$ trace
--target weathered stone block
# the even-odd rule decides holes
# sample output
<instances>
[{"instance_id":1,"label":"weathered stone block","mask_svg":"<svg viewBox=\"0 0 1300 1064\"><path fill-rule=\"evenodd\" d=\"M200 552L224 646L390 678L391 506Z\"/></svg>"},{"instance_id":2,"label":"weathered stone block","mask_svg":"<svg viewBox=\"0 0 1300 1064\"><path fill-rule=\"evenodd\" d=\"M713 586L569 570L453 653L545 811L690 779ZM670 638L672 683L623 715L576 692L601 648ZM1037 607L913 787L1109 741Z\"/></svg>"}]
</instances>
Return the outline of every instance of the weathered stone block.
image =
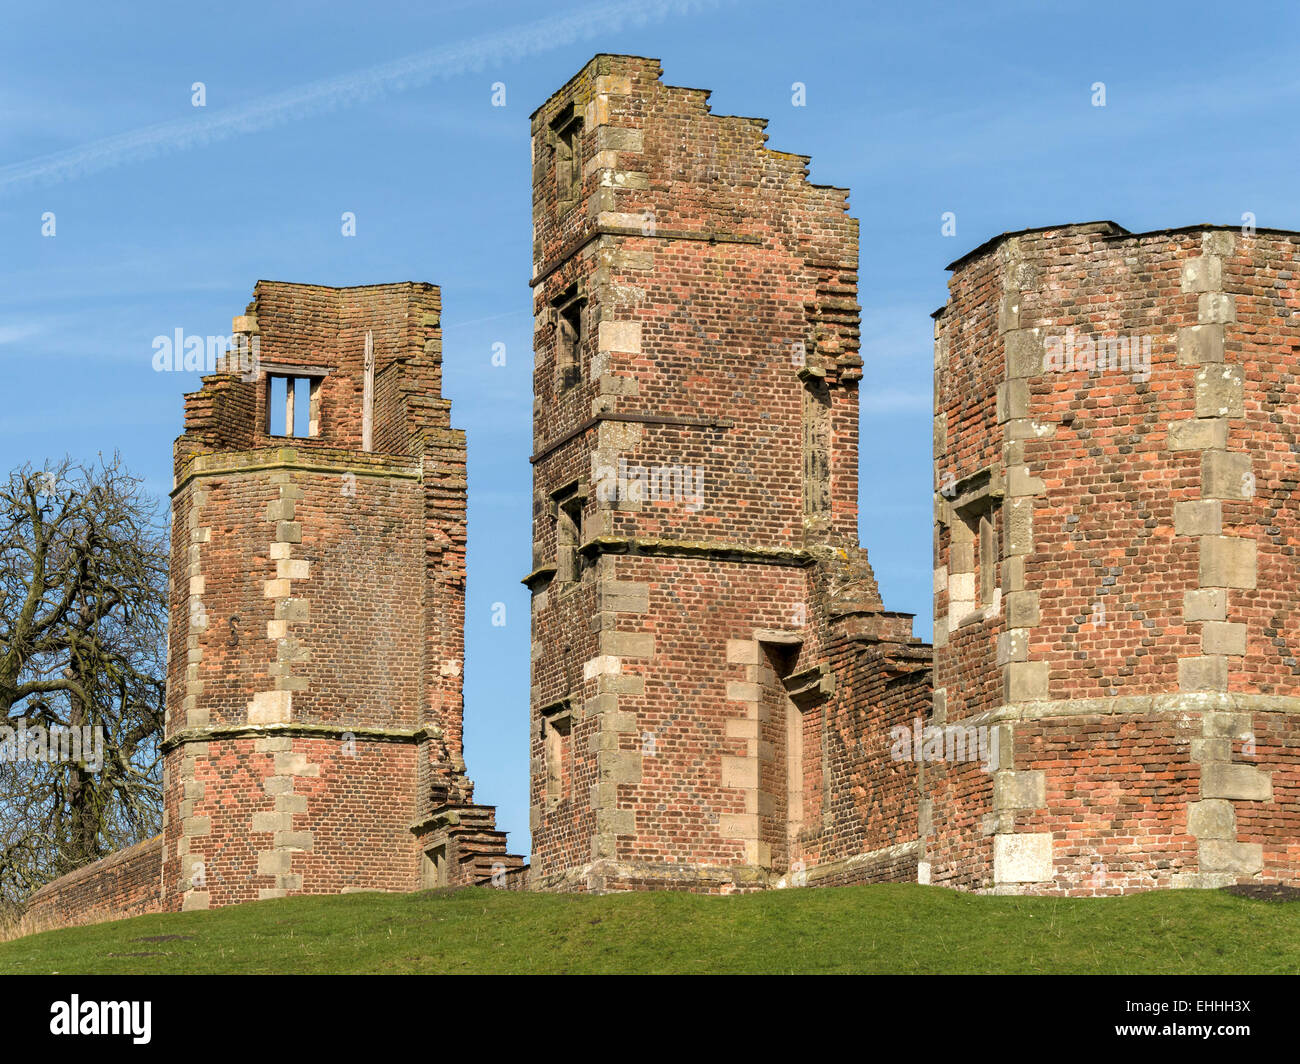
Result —
<instances>
[{"instance_id":1,"label":"weathered stone block","mask_svg":"<svg viewBox=\"0 0 1300 1064\"><path fill-rule=\"evenodd\" d=\"M996 399L996 416L999 423L1015 419L1029 418L1029 396L1028 381L1024 379L1012 379L998 385ZM946 412L943 416L946 424Z\"/></svg>"},{"instance_id":2,"label":"weathered stone block","mask_svg":"<svg viewBox=\"0 0 1300 1064\"><path fill-rule=\"evenodd\" d=\"M1015 771L997 771L994 776L994 796L993 801L995 810L1017 809L1030 810L1042 808L1046 803L1045 772L1037 770Z\"/></svg>"},{"instance_id":3,"label":"weathered stone block","mask_svg":"<svg viewBox=\"0 0 1300 1064\"><path fill-rule=\"evenodd\" d=\"M1009 555L1024 555L1033 553L1033 503L1031 498L1008 499L1004 506L1004 511L1007 517L1004 545L1005 553Z\"/></svg>"},{"instance_id":4,"label":"weathered stone block","mask_svg":"<svg viewBox=\"0 0 1300 1064\"><path fill-rule=\"evenodd\" d=\"M1050 881L1054 874L1052 851L1052 837L1050 833L997 834L994 838L994 880L996 884L1033 883Z\"/></svg>"},{"instance_id":5,"label":"weathered stone block","mask_svg":"<svg viewBox=\"0 0 1300 1064\"><path fill-rule=\"evenodd\" d=\"M1272 799L1271 776L1253 765L1211 763L1202 767L1201 794L1203 798L1222 798L1235 800L1268 801Z\"/></svg>"},{"instance_id":6,"label":"weathered stone block","mask_svg":"<svg viewBox=\"0 0 1300 1064\"><path fill-rule=\"evenodd\" d=\"M1208 499L1245 499L1253 497L1255 492L1251 457L1247 454L1217 450L1205 452L1202 457L1202 495Z\"/></svg>"},{"instance_id":7,"label":"weathered stone block","mask_svg":"<svg viewBox=\"0 0 1300 1064\"><path fill-rule=\"evenodd\" d=\"M1188 832L1201 839L1236 839L1236 816L1231 802L1223 799L1206 799L1201 801L1190 803L1188 807Z\"/></svg>"},{"instance_id":8,"label":"weathered stone block","mask_svg":"<svg viewBox=\"0 0 1300 1064\"><path fill-rule=\"evenodd\" d=\"M1183 265L1181 289L1185 293L1204 293L1222 291L1222 260L1216 256L1204 255L1186 260Z\"/></svg>"},{"instance_id":9,"label":"weathered stone block","mask_svg":"<svg viewBox=\"0 0 1300 1064\"><path fill-rule=\"evenodd\" d=\"M1204 872L1226 872L1238 875L1252 875L1261 872L1263 868L1262 845L1254 843L1246 843L1214 838L1208 838L1199 840L1198 849L1200 869Z\"/></svg>"},{"instance_id":10,"label":"weathered stone block","mask_svg":"<svg viewBox=\"0 0 1300 1064\"><path fill-rule=\"evenodd\" d=\"M1184 365L1198 365L1224 362L1224 329L1222 324L1205 324L1188 327L1179 328L1177 334L1178 362Z\"/></svg>"},{"instance_id":11,"label":"weathered stone block","mask_svg":"<svg viewBox=\"0 0 1300 1064\"><path fill-rule=\"evenodd\" d=\"M1027 661L1025 662L1011 662L1004 666L1004 698L1006 702L1015 702L1047 699L1050 664L1046 661Z\"/></svg>"},{"instance_id":12,"label":"weathered stone block","mask_svg":"<svg viewBox=\"0 0 1300 1064\"><path fill-rule=\"evenodd\" d=\"M1207 621L1223 621L1226 617L1226 601L1227 595L1225 589L1203 589L1196 591L1189 591L1184 594L1184 620L1188 622Z\"/></svg>"},{"instance_id":13,"label":"weathered stone block","mask_svg":"<svg viewBox=\"0 0 1300 1064\"><path fill-rule=\"evenodd\" d=\"M1041 495L1045 490L1045 482L1041 479L1030 475L1026 467L1018 465L1007 468L1007 495L1015 497Z\"/></svg>"},{"instance_id":14,"label":"weathered stone block","mask_svg":"<svg viewBox=\"0 0 1300 1064\"><path fill-rule=\"evenodd\" d=\"M1015 661L1026 661L1028 653L1028 633L1022 629L1008 629L999 634L998 638L996 662L999 666Z\"/></svg>"},{"instance_id":15,"label":"weathered stone block","mask_svg":"<svg viewBox=\"0 0 1300 1064\"><path fill-rule=\"evenodd\" d=\"M1007 379L1028 378L1040 375L1044 368L1044 349L1042 337L1036 329L1021 329L1005 333L1004 337Z\"/></svg>"},{"instance_id":16,"label":"weathered stone block","mask_svg":"<svg viewBox=\"0 0 1300 1064\"><path fill-rule=\"evenodd\" d=\"M1206 621L1202 630L1202 644L1204 653L1208 655L1221 655L1242 656L1246 654L1247 624L1221 621Z\"/></svg>"},{"instance_id":17,"label":"weathered stone block","mask_svg":"<svg viewBox=\"0 0 1300 1064\"><path fill-rule=\"evenodd\" d=\"M598 346L603 351L618 352L632 354L640 354L642 349L641 324L637 322L601 321L598 330Z\"/></svg>"},{"instance_id":18,"label":"weathered stone block","mask_svg":"<svg viewBox=\"0 0 1300 1064\"><path fill-rule=\"evenodd\" d=\"M1179 687L1181 691L1226 691L1228 679L1226 659L1219 656L1202 656L1180 659L1178 664L1179 676Z\"/></svg>"},{"instance_id":19,"label":"weathered stone block","mask_svg":"<svg viewBox=\"0 0 1300 1064\"><path fill-rule=\"evenodd\" d=\"M1175 534L1182 536L1218 535L1222 529L1222 506L1219 500L1199 500L1195 501L1184 501L1175 503L1174 512Z\"/></svg>"},{"instance_id":20,"label":"weathered stone block","mask_svg":"<svg viewBox=\"0 0 1300 1064\"><path fill-rule=\"evenodd\" d=\"M1171 450L1207 450L1213 448L1225 448L1227 444L1227 421L1217 418L1199 418L1173 422L1169 425L1167 446Z\"/></svg>"},{"instance_id":21,"label":"weathered stone block","mask_svg":"<svg viewBox=\"0 0 1300 1064\"><path fill-rule=\"evenodd\" d=\"M1198 296L1198 321L1202 323L1224 323L1236 321L1235 297L1225 293L1203 292Z\"/></svg>"},{"instance_id":22,"label":"weathered stone block","mask_svg":"<svg viewBox=\"0 0 1300 1064\"><path fill-rule=\"evenodd\" d=\"M1038 624L1040 618L1039 591L1021 591L1007 594L1005 599L1008 627L1012 629L1032 628Z\"/></svg>"},{"instance_id":23,"label":"weathered stone block","mask_svg":"<svg viewBox=\"0 0 1300 1064\"><path fill-rule=\"evenodd\" d=\"M759 762L757 758L724 755L721 759L721 783L722 787L749 789L756 789L758 785Z\"/></svg>"},{"instance_id":24,"label":"weathered stone block","mask_svg":"<svg viewBox=\"0 0 1300 1064\"><path fill-rule=\"evenodd\" d=\"M1257 545L1253 539L1222 536L1204 536L1200 541L1200 559L1199 574L1201 587L1243 589L1252 590L1256 587L1257 575Z\"/></svg>"},{"instance_id":25,"label":"weathered stone block","mask_svg":"<svg viewBox=\"0 0 1300 1064\"><path fill-rule=\"evenodd\" d=\"M1243 379L1241 367L1236 365L1205 366L1195 371L1195 411L1198 418L1241 418L1245 416Z\"/></svg>"},{"instance_id":26,"label":"weathered stone block","mask_svg":"<svg viewBox=\"0 0 1300 1064\"><path fill-rule=\"evenodd\" d=\"M280 849L312 852L314 845L314 837L312 831L295 831L279 830L272 835L275 847Z\"/></svg>"}]
</instances>

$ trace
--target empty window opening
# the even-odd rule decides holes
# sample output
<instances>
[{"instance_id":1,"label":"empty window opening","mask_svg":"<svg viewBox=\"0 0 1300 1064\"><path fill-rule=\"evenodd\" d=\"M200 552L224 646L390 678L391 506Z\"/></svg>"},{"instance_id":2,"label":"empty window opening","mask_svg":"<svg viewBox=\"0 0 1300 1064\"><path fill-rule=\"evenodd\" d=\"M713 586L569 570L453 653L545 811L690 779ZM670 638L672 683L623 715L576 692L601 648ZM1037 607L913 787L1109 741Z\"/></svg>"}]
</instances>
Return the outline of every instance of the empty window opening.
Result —
<instances>
[{"instance_id":1,"label":"empty window opening","mask_svg":"<svg viewBox=\"0 0 1300 1064\"><path fill-rule=\"evenodd\" d=\"M770 858L767 866L779 871L788 871L802 858L803 846L800 836L808 816L815 804L808 790L810 767L805 732L808 725L805 712L788 693L787 683L800 653L800 645L793 640L785 643L762 642L761 687L763 693L758 715L759 761L759 841L765 844Z\"/></svg>"},{"instance_id":2,"label":"empty window opening","mask_svg":"<svg viewBox=\"0 0 1300 1064\"><path fill-rule=\"evenodd\" d=\"M267 401L268 419L267 434L288 437L310 437L319 435L320 399L320 378L303 376L268 375L268 388Z\"/></svg>"},{"instance_id":3,"label":"empty window opening","mask_svg":"<svg viewBox=\"0 0 1300 1064\"><path fill-rule=\"evenodd\" d=\"M950 625L957 626L967 619L982 617L984 608L995 605L999 589L998 576L1000 556L996 506L987 502L981 505L969 507L957 512L950 528L949 574L948 585Z\"/></svg>"},{"instance_id":4,"label":"empty window opening","mask_svg":"<svg viewBox=\"0 0 1300 1064\"><path fill-rule=\"evenodd\" d=\"M803 511L811 530L820 530L828 524L831 507L830 433L831 426L829 389L824 380L811 377L806 384L803 395L802 426L803 490Z\"/></svg>"},{"instance_id":5,"label":"empty window opening","mask_svg":"<svg viewBox=\"0 0 1300 1064\"><path fill-rule=\"evenodd\" d=\"M782 707L786 725L786 787L787 863L791 863L800 855L799 836L804 827L805 811L804 716L801 709L787 696Z\"/></svg>"}]
</instances>

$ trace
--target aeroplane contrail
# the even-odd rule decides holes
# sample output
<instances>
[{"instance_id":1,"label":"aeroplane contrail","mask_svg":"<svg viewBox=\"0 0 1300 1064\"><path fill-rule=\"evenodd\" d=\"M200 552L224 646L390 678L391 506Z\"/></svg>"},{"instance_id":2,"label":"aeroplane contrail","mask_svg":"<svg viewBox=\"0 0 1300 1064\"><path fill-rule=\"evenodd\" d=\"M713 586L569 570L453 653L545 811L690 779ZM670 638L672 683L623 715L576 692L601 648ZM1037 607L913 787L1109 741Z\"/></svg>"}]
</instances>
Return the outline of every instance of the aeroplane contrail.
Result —
<instances>
[{"instance_id":1,"label":"aeroplane contrail","mask_svg":"<svg viewBox=\"0 0 1300 1064\"><path fill-rule=\"evenodd\" d=\"M499 32L415 54L336 77L315 81L212 114L162 122L0 167L0 195L39 181L56 182L266 129L296 119L419 87L438 77L446 77L553 49L595 35L716 6L721 0L642 0L632 3L591 5Z\"/></svg>"}]
</instances>

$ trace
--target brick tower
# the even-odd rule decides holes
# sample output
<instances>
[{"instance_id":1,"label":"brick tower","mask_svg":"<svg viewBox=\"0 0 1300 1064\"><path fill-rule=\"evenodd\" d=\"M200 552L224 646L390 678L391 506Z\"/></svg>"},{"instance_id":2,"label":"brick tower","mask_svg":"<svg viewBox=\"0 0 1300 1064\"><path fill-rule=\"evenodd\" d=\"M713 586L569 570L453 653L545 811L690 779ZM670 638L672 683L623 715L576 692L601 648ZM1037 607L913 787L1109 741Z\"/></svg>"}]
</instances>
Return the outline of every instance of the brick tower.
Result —
<instances>
[{"instance_id":1,"label":"brick tower","mask_svg":"<svg viewBox=\"0 0 1300 1064\"><path fill-rule=\"evenodd\" d=\"M602 890L653 887L727 891L790 883L915 878L917 854L915 772L888 759L888 724L923 713L929 701L928 650L911 637L910 616L886 612L857 535L858 233L843 190L807 182L807 158L767 149L763 120L712 115L704 91L663 85L657 60L600 54L533 115L535 375L532 608L531 807L534 888Z\"/></svg>"},{"instance_id":2,"label":"brick tower","mask_svg":"<svg viewBox=\"0 0 1300 1064\"><path fill-rule=\"evenodd\" d=\"M335 893L355 889L409 890L431 885L477 882L515 867L488 807L475 806L462 757L462 690L466 519L464 434L450 425L450 402L441 397L440 294L435 286L414 283L343 288L260 282L245 315L234 319L233 356L186 398L185 430L175 445L170 652L165 753L162 907L201 908L296 893Z\"/></svg>"},{"instance_id":3,"label":"brick tower","mask_svg":"<svg viewBox=\"0 0 1300 1064\"><path fill-rule=\"evenodd\" d=\"M1201 227L1135 234L1106 222L1006 234L954 263L948 303L936 316L936 526L935 717L993 731L999 756L994 773L966 764L927 765L925 785L932 823L925 866L935 883L1009 893L1089 894L1300 879L1300 657L1297 541L1300 311L1297 234Z\"/></svg>"}]
</instances>

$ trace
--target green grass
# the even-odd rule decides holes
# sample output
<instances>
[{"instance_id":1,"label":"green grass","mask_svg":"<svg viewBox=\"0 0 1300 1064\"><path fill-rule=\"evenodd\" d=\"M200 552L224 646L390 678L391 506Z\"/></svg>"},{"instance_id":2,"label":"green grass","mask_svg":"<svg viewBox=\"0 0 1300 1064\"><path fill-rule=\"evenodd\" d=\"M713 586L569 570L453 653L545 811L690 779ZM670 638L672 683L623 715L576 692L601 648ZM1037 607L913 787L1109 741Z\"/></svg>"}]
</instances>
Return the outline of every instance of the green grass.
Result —
<instances>
[{"instance_id":1,"label":"green grass","mask_svg":"<svg viewBox=\"0 0 1300 1064\"><path fill-rule=\"evenodd\" d=\"M1058 899L979 896L914 885L791 890L732 897L647 893L601 896L522 894L482 888L403 895L369 894L272 900L206 912L151 915L113 923L48 932L0 945L0 974L29 973L1252 973L1300 972L1300 904L1249 900L1214 891L1168 891L1110 899ZM149 941L165 934L185 937Z\"/></svg>"}]
</instances>

